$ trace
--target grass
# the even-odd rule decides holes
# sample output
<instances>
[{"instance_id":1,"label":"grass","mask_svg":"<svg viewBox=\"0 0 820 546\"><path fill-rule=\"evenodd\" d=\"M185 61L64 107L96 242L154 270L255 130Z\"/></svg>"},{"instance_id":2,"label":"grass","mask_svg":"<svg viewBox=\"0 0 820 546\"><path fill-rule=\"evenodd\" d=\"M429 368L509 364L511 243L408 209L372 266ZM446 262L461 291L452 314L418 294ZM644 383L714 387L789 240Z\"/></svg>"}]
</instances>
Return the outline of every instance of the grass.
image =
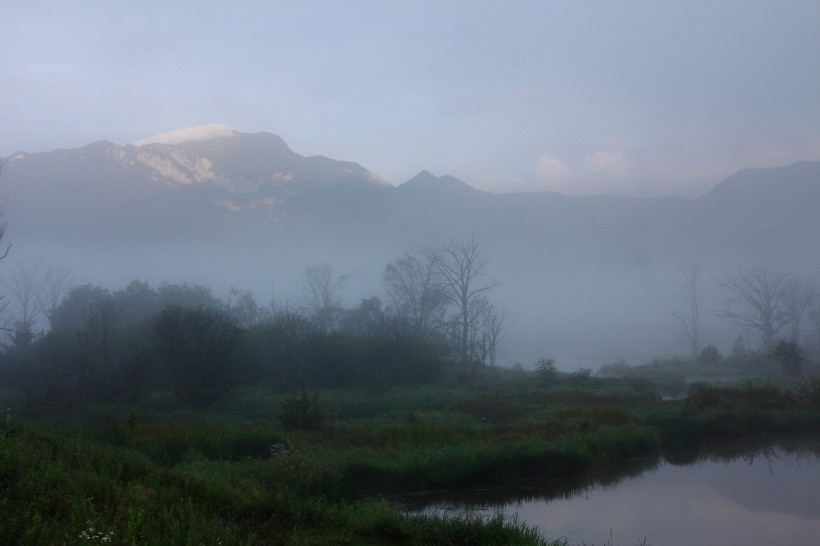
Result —
<instances>
[{"instance_id":1,"label":"grass","mask_svg":"<svg viewBox=\"0 0 820 546\"><path fill-rule=\"evenodd\" d=\"M547 540L514 519L442 518L408 515L396 504L374 499L377 493L393 494L432 488L491 487L529 479L576 478L597 464L659 454L665 450L697 445L709 439L734 438L775 431L814 433L820 428L820 383L815 379L785 385L747 384L738 388L705 387L686 400L664 402L646 381L558 376L545 383L525 373L472 381L393 390L376 394L359 391L327 391L319 394L325 424L317 430L284 429L276 415L284 396L260 389L245 389L220 405L202 412L175 407L160 395L138 406L89 406L55 420L33 422L3 414L0 423L0 535L11 543L34 545L73 544L229 544L233 545L310 544L563 544Z\"/></svg>"}]
</instances>

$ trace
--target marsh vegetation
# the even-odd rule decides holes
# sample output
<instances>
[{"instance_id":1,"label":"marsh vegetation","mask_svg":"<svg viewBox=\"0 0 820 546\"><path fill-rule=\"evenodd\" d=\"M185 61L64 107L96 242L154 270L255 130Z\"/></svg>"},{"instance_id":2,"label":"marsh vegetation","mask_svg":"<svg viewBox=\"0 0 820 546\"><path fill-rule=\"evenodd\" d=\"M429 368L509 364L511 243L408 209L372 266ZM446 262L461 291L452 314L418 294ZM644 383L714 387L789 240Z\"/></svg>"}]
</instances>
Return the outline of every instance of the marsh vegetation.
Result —
<instances>
[{"instance_id":1,"label":"marsh vegetation","mask_svg":"<svg viewBox=\"0 0 820 546\"><path fill-rule=\"evenodd\" d=\"M812 378L735 386L701 387L684 400L663 401L651 381L554 374L547 379L533 372L487 369L464 374L446 373L434 384L394 387L377 393L364 387L281 394L264 387L243 386L207 408L184 404L171 393L154 393L138 402L85 403L61 415L31 421L6 412L3 417L0 456L3 510L2 535L26 544L74 543L91 525L119 544L447 544L559 544L512 518L410 516L394 498L415 491L466 488L504 488L558 479L573 482L601 465L649 457L728 438L736 440L777 432L816 435L820 421L820 382ZM304 423L291 418L302 411L322 416Z\"/></svg>"}]
</instances>

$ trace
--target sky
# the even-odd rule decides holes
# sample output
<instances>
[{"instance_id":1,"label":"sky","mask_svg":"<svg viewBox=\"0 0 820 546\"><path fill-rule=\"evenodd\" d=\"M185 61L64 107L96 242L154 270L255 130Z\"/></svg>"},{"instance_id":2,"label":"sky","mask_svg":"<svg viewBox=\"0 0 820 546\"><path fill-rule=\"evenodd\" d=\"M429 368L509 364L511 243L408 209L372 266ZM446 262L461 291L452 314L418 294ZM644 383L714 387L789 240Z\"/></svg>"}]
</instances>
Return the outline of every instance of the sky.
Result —
<instances>
[{"instance_id":1,"label":"sky","mask_svg":"<svg viewBox=\"0 0 820 546\"><path fill-rule=\"evenodd\" d=\"M369 1L83 1L0 0L0 156L75 147L103 139L123 145L180 128L222 123L248 133L265 131L281 135L295 152L357 162L396 186L423 170L455 176L478 188L492 192L553 191L575 195L698 196L737 170L820 158L820 1L756 0L686 1Z\"/></svg>"}]
</instances>

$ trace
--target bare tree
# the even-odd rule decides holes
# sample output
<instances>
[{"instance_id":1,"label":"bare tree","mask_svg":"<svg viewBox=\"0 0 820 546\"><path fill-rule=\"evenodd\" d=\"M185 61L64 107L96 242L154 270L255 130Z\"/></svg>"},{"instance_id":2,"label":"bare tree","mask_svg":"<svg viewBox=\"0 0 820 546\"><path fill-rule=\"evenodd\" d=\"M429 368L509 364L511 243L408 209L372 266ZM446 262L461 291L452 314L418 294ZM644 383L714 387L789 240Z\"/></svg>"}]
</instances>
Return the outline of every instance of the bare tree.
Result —
<instances>
[{"instance_id":1,"label":"bare tree","mask_svg":"<svg viewBox=\"0 0 820 546\"><path fill-rule=\"evenodd\" d=\"M785 308L789 331L789 340L797 346L799 342L802 318L813 304L817 295L815 291L809 286L796 281L792 281L786 288Z\"/></svg>"},{"instance_id":2,"label":"bare tree","mask_svg":"<svg viewBox=\"0 0 820 546\"><path fill-rule=\"evenodd\" d=\"M456 307L456 317L459 329L457 333L460 349L461 366L466 366L470 356L470 336L471 328L480 315L480 307L486 304L485 294L501 283L483 273L488 260L481 255L481 248L474 239L467 242L451 241L430 252L429 257L440 277L440 282L448 299Z\"/></svg>"},{"instance_id":3,"label":"bare tree","mask_svg":"<svg viewBox=\"0 0 820 546\"><path fill-rule=\"evenodd\" d=\"M427 335L441 326L443 316L448 302L443 288L438 278L438 272L434 263L429 258L408 254L386 265L384 276L385 288L398 317L403 323L408 324L418 335Z\"/></svg>"},{"instance_id":4,"label":"bare tree","mask_svg":"<svg viewBox=\"0 0 820 546\"><path fill-rule=\"evenodd\" d=\"M65 269L53 263L46 265L37 260L24 260L16 263L9 278L0 282L7 290L10 297L9 304L13 304L14 312L14 323L13 336L16 342L30 342L33 338L34 327L37 323L48 319L60 303L70 287L70 273Z\"/></svg>"},{"instance_id":5,"label":"bare tree","mask_svg":"<svg viewBox=\"0 0 820 546\"><path fill-rule=\"evenodd\" d=\"M306 304L318 326L321 330L326 331L330 329L338 318L341 312L338 294L346 285L347 275L336 276L329 264L319 266L310 266L306 268L303 289L303 294Z\"/></svg>"},{"instance_id":6,"label":"bare tree","mask_svg":"<svg viewBox=\"0 0 820 546\"><path fill-rule=\"evenodd\" d=\"M4 202L0 207L0 245L2 244L3 238L5 234L6 227L6 223L1 220L6 215L6 203ZM6 248L1 257L0 255L0 260L5 259L8 255L12 245L10 242L6 247ZM0 174L1 176L4 170L4 166L2 162L0 162Z\"/></svg>"},{"instance_id":7,"label":"bare tree","mask_svg":"<svg viewBox=\"0 0 820 546\"><path fill-rule=\"evenodd\" d=\"M678 266L676 279L680 288L678 298L683 301L682 310L669 313L675 320L675 327L684 339L693 361L698 359L703 343L703 330L700 311L699 286L699 280L702 268L699 264L692 263Z\"/></svg>"},{"instance_id":8,"label":"bare tree","mask_svg":"<svg viewBox=\"0 0 820 546\"><path fill-rule=\"evenodd\" d=\"M495 368L498 349L498 345L504 336L509 315L508 310L502 305L495 305L485 300L484 304L480 306L480 315L474 330L475 334L471 342L476 360Z\"/></svg>"},{"instance_id":9,"label":"bare tree","mask_svg":"<svg viewBox=\"0 0 820 546\"><path fill-rule=\"evenodd\" d=\"M41 279L38 303L43 313L50 319L53 314L73 285L73 276L70 270L62 266L55 263L50 263L45 266Z\"/></svg>"},{"instance_id":10,"label":"bare tree","mask_svg":"<svg viewBox=\"0 0 820 546\"><path fill-rule=\"evenodd\" d=\"M4 280L0 282L8 291L11 298L10 303L14 303L14 331L13 335L15 343L29 344L32 340L34 324L38 321L42 314L43 310L40 305L40 264L36 261L31 260L17 262L8 280Z\"/></svg>"},{"instance_id":11,"label":"bare tree","mask_svg":"<svg viewBox=\"0 0 820 546\"><path fill-rule=\"evenodd\" d=\"M6 206L5 202L0 207L0 248L2 248L2 243L5 233L7 224L3 221L6 211ZM2 295L0 295L0 315L5 310L8 305L8 303ZM0 262L7 257L13 244L9 243L0 258ZM5 326L5 322L0 322L0 330L8 330ZM0 164L0 174L2 174L4 167L1 161Z\"/></svg>"},{"instance_id":12,"label":"bare tree","mask_svg":"<svg viewBox=\"0 0 820 546\"><path fill-rule=\"evenodd\" d=\"M812 325L809 342L809 347L813 354L820 357L820 306L817 306L809 312L809 318L811 321Z\"/></svg>"},{"instance_id":13,"label":"bare tree","mask_svg":"<svg viewBox=\"0 0 820 546\"><path fill-rule=\"evenodd\" d=\"M767 352L773 348L778 335L789 323L788 303L789 299L789 282L788 275L784 273L773 273L762 267L757 266L746 269L739 269L735 275L727 278L722 284L729 292L729 296L725 299L723 309L717 314L736 327L741 335L756 334L760 337L760 347Z\"/></svg>"},{"instance_id":14,"label":"bare tree","mask_svg":"<svg viewBox=\"0 0 820 546\"><path fill-rule=\"evenodd\" d=\"M83 399L89 398L102 401L117 400L125 391L125 384L119 376L122 372L117 353L117 330L121 309L108 294L103 300L85 302L80 311L83 322L82 328L76 333L79 356L75 364L75 373L77 381L78 395Z\"/></svg>"},{"instance_id":15,"label":"bare tree","mask_svg":"<svg viewBox=\"0 0 820 546\"><path fill-rule=\"evenodd\" d=\"M0 244L2 244L6 229L7 225L2 219L6 213L6 207L5 203L2 205L0 205ZM2 255L0 255L0 260L4 259L9 255L10 249L14 246L10 243L8 243Z\"/></svg>"}]
</instances>

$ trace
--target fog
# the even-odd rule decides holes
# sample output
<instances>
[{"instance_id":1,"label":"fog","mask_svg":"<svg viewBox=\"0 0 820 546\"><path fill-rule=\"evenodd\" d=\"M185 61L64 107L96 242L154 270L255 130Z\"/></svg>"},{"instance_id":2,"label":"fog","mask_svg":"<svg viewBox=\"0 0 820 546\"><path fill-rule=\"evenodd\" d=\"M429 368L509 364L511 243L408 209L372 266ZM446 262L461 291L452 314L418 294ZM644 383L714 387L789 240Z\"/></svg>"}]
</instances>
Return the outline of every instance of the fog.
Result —
<instances>
[{"instance_id":1,"label":"fog","mask_svg":"<svg viewBox=\"0 0 820 546\"><path fill-rule=\"evenodd\" d=\"M687 295L679 279L680 267L698 263L699 342L729 353L739 336L754 348L759 333L727 320L728 280L754 267L816 291L820 270L816 249L820 104L817 93L820 69L809 52L820 50L817 4L809 2L732 2L658 6L654 3L437 3L357 1L301 4L158 3L103 9L96 3L7 2L0 47L10 55L0 88L0 104L13 105L0 125L0 198L7 201L5 239L15 247L0 265L0 278L8 284L24 264L54 264L72 272L73 282L119 290L132 281L202 284L224 299L232 288L252 291L257 302L302 306L306 267L327 264L347 281L337 297L348 308L373 295L389 305L384 282L385 266L408 253L422 256L449 243L475 241L485 262L480 280L498 280L487 300L508 312L497 362L527 366L546 354L567 370L621 360L638 364L657 357L687 356L687 340L675 315L685 311ZM805 311L798 337L806 344L818 342L810 308ZM3 325L17 321L13 295L6 286Z\"/></svg>"},{"instance_id":2,"label":"fog","mask_svg":"<svg viewBox=\"0 0 820 546\"><path fill-rule=\"evenodd\" d=\"M718 315L729 294L723 283L742 269L760 265L815 289L820 264L809 248L786 251L778 244L755 247L753 252L732 251L742 247L736 237L729 247L704 248L690 254L667 239L661 245L638 232L633 240L597 241L598 234L564 231L561 237L550 232L565 229L561 223L553 220L543 231L498 229L514 239L495 236L475 237L486 263L479 280L496 279L500 284L488 294L489 299L509 312L496 361L501 365L520 364L529 369L540 356L556 358L559 369L598 368L601 364L619 361L640 365L653 358L688 357L687 339L673 315L687 312L686 288L681 284L679 267L695 263L700 265L697 299L700 307L701 346L713 344L726 355L740 335L752 348L760 344L755 332L741 330ZM127 242L134 234L124 234L122 245L113 240L86 242L70 239L53 242L46 238L27 239L20 228L25 222L9 203L7 239L15 244L10 255L3 263L3 279L7 281L21 264L54 263L70 271L73 284L93 283L116 292L133 280L145 281L156 287L164 283L186 283L210 287L215 297L226 299L231 289L250 290L258 304L305 308L305 269L309 266L329 264L336 275L347 277L338 297L343 307L353 308L364 298L377 295L386 306L391 303L384 284L384 266L408 253L421 254L448 242L469 240L461 226L436 236L416 236L415 232L387 233L391 228L374 222L375 235L343 234L317 236L296 231L292 237L270 236L269 240L249 241L234 235L209 241L193 236L189 242L157 240L137 243ZM817 326L805 314L801 341L812 344ZM14 298L5 290L9 307L4 313L7 323L15 322ZM419 211L420 232L438 218ZM652 200L636 200L636 207L653 207L656 203ZM476 231L485 229L479 216L475 221ZM695 208L696 202L686 200L682 205Z\"/></svg>"}]
</instances>

